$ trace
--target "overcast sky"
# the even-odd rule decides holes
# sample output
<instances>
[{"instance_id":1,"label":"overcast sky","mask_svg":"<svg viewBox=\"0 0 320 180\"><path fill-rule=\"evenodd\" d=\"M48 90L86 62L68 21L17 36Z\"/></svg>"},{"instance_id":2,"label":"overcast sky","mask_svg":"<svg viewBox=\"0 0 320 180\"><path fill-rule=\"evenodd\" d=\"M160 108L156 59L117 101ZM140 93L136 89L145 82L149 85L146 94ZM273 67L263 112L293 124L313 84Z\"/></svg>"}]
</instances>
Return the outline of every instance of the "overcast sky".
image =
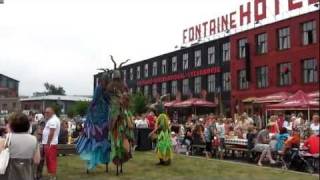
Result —
<instances>
[{"instance_id":1,"label":"overcast sky","mask_svg":"<svg viewBox=\"0 0 320 180\"><path fill-rule=\"evenodd\" d=\"M5 4L0 4L0 73L10 76L20 81L20 95L31 95L36 91L43 91L43 83L48 82L63 86L69 95L91 95L93 84L93 74L97 73L97 68L104 67L112 67L109 58L109 54L114 55L115 59L119 61L129 58L134 62L172 51L176 45L181 45L183 29L238 9L239 4L243 4L246 0L139 0L4 0Z\"/></svg>"}]
</instances>

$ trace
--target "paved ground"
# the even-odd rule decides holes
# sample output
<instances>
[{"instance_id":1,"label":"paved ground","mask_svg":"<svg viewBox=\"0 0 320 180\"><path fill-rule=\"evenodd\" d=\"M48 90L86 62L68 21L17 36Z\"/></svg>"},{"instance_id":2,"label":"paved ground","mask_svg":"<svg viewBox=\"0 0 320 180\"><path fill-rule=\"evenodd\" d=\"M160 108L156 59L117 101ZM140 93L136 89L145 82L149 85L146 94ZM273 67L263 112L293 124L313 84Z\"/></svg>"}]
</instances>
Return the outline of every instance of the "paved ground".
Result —
<instances>
[{"instance_id":1,"label":"paved ground","mask_svg":"<svg viewBox=\"0 0 320 180\"><path fill-rule=\"evenodd\" d=\"M153 152L134 152L134 158L124 165L124 174L117 177L115 174L115 167L110 164L110 173L106 174L104 172L104 166L99 166L96 171L88 176L85 172L84 162L80 160L78 156L70 156L60 157L59 162L58 176L59 180L105 180L138 180L142 179L159 180L213 180L211 179L224 180L234 179L241 180L318 180L319 176L289 171L283 171L279 169L259 167L252 165L216 160L207 160L203 158L193 157L189 157L181 155L175 155L172 165L165 167L156 165L157 160Z\"/></svg>"}]
</instances>

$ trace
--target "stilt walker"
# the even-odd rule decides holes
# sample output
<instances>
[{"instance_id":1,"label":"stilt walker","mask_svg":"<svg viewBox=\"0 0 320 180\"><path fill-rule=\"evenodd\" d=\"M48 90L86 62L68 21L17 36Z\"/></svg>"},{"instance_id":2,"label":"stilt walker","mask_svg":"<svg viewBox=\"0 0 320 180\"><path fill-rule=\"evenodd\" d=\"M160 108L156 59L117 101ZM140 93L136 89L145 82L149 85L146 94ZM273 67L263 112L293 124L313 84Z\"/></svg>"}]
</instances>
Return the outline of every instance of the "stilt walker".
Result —
<instances>
[{"instance_id":1,"label":"stilt walker","mask_svg":"<svg viewBox=\"0 0 320 180\"><path fill-rule=\"evenodd\" d=\"M131 112L129 110L129 99L128 90L125 84L122 79L120 69L124 63L128 62L128 60L120 64L118 69L116 63L111 55L111 59L114 64L114 69L112 75L112 81L108 85L107 90L110 94L111 100L111 113L110 111L111 119L110 129L111 151L111 158L112 162L116 165L117 169L117 175L123 172L122 167L123 163L127 162L132 156L131 151L134 138L133 128L134 128L132 116Z\"/></svg>"},{"instance_id":2,"label":"stilt walker","mask_svg":"<svg viewBox=\"0 0 320 180\"><path fill-rule=\"evenodd\" d=\"M110 77L110 73L104 72L94 93L92 102L90 104L87 113L86 119L84 123L84 131L77 141L76 147L77 151L80 155L81 159L85 160L87 164L87 174L91 170L95 169L98 164L106 164L106 171L108 171L108 164L110 161L110 155L111 147L110 142L108 136L109 121L110 107L110 96L106 90Z\"/></svg>"}]
</instances>

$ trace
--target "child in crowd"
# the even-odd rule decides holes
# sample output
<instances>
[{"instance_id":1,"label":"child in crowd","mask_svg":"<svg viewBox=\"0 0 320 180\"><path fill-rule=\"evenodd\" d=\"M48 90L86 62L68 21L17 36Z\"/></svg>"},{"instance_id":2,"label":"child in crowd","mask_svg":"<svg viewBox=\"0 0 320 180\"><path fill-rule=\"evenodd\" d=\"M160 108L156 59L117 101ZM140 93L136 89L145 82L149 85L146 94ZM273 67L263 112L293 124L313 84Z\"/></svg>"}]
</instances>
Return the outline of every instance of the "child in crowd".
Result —
<instances>
[{"instance_id":1,"label":"child in crowd","mask_svg":"<svg viewBox=\"0 0 320 180\"><path fill-rule=\"evenodd\" d=\"M179 148L178 147L178 141L176 133L172 131L171 134L171 138L173 150L175 153L178 153Z\"/></svg>"}]
</instances>

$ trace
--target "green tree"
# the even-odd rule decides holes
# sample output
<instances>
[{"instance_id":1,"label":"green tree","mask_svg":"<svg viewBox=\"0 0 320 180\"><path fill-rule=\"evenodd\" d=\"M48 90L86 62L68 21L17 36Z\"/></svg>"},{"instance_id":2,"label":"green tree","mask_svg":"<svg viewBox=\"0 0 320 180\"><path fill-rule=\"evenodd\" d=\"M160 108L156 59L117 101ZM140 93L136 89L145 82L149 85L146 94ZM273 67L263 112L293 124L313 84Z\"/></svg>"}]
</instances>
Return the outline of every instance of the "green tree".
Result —
<instances>
[{"instance_id":1,"label":"green tree","mask_svg":"<svg viewBox=\"0 0 320 180\"><path fill-rule=\"evenodd\" d=\"M46 90L45 94L46 92L46 95L64 95L66 94L64 88L60 86L55 86L54 84L50 84L47 82L45 83L44 84Z\"/></svg>"},{"instance_id":2,"label":"green tree","mask_svg":"<svg viewBox=\"0 0 320 180\"><path fill-rule=\"evenodd\" d=\"M86 115L88 107L89 107L90 102L86 101L78 101L69 108L67 113L68 117L72 118L73 117L77 115L80 115L82 117Z\"/></svg>"},{"instance_id":3,"label":"green tree","mask_svg":"<svg viewBox=\"0 0 320 180\"><path fill-rule=\"evenodd\" d=\"M131 101L131 110L132 110L134 114L141 114L146 112L147 110L148 99L147 97L142 94L144 93L139 92L138 93L132 94L130 99Z\"/></svg>"}]
</instances>

